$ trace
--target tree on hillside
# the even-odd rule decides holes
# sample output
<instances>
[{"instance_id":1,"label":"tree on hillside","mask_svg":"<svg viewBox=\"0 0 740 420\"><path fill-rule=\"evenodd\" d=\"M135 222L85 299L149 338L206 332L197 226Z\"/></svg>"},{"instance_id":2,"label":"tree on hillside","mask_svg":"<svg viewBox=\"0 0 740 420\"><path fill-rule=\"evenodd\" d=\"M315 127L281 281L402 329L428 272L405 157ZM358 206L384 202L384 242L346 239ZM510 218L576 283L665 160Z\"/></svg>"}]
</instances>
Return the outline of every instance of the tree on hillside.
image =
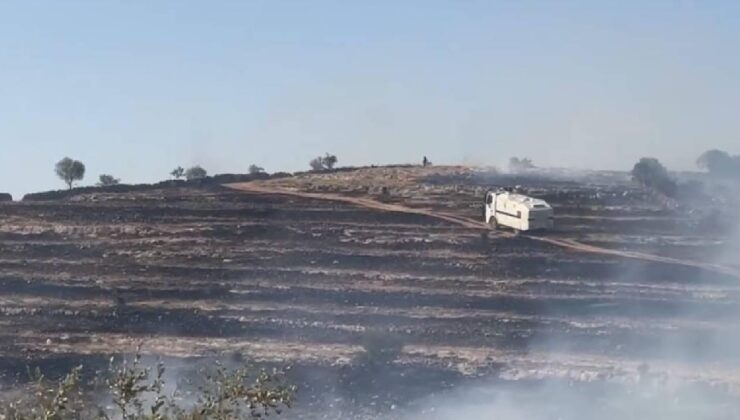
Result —
<instances>
[{"instance_id":1,"label":"tree on hillside","mask_svg":"<svg viewBox=\"0 0 740 420\"><path fill-rule=\"evenodd\" d=\"M181 166L178 166L170 172L170 175L176 179L180 179L180 178L184 177L185 171Z\"/></svg>"},{"instance_id":2,"label":"tree on hillside","mask_svg":"<svg viewBox=\"0 0 740 420\"><path fill-rule=\"evenodd\" d=\"M732 175L740 175L740 156L732 156L727 152L715 149L704 152L697 160L696 163L699 168L707 170L710 174L723 176Z\"/></svg>"},{"instance_id":3,"label":"tree on hillside","mask_svg":"<svg viewBox=\"0 0 740 420\"><path fill-rule=\"evenodd\" d=\"M118 179L108 174L101 174L99 177L99 181L97 185L100 186L107 186L116 185L120 183L120 179Z\"/></svg>"},{"instance_id":4,"label":"tree on hillside","mask_svg":"<svg viewBox=\"0 0 740 420\"><path fill-rule=\"evenodd\" d=\"M509 170L512 172L517 172L521 171L535 168L535 166L530 158L525 158L511 157L509 161Z\"/></svg>"},{"instance_id":5,"label":"tree on hillside","mask_svg":"<svg viewBox=\"0 0 740 420\"><path fill-rule=\"evenodd\" d=\"M663 194L669 197L675 196L677 189L677 184L671 177L665 167L655 158L643 157L635 164L631 172L632 178L634 181L645 187Z\"/></svg>"},{"instance_id":6,"label":"tree on hillside","mask_svg":"<svg viewBox=\"0 0 740 420\"><path fill-rule=\"evenodd\" d=\"M324 157L322 159L322 163L325 168L329 170L333 169L338 160L336 156L328 153L326 153Z\"/></svg>"},{"instance_id":7,"label":"tree on hillside","mask_svg":"<svg viewBox=\"0 0 740 420\"><path fill-rule=\"evenodd\" d=\"M324 169L323 164L323 160L321 156L318 156L310 161L309 164L312 170L315 171L320 171Z\"/></svg>"},{"instance_id":8,"label":"tree on hillside","mask_svg":"<svg viewBox=\"0 0 740 420\"><path fill-rule=\"evenodd\" d=\"M325 156L319 156L311 160L309 163L310 166L313 171L332 170L337 162L338 160L336 156L328 153L326 153Z\"/></svg>"},{"instance_id":9,"label":"tree on hillside","mask_svg":"<svg viewBox=\"0 0 740 420\"><path fill-rule=\"evenodd\" d=\"M206 177L207 173L205 169L197 165L190 168L186 171L184 175L187 180L201 179Z\"/></svg>"},{"instance_id":10,"label":"tree on hillside","mask_svg":"<svg viewBox=\"0 0 740 420\"><path fill-rule=\"evenodd\" d=\"M256 174L263 173L265 172L264 168L261 167L255 164L251 164L248 169L249 173L252 174Z\"/></svg>"},{"instance_id":11,"label":"tree on hillside","mask_svg":"<svg viewBox=\"0 0 740 420\"><path fill-rule=\"evenodd\" d=\"M71 191L74 182L84 179L85 167L82 162L66 157L56 163L55 170L57 176L65 182Z\"/></svg>"}]
</instances>

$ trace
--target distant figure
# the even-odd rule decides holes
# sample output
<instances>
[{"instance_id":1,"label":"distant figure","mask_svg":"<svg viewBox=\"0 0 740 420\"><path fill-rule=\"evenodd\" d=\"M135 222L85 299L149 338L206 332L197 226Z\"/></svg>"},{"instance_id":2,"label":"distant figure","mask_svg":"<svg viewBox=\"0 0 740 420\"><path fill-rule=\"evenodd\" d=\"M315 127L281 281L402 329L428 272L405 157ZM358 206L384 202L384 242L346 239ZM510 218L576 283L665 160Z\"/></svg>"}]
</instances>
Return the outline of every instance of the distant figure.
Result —
<instances>
[{"instance_id":1,"label":"distant figure","mask_svg":"<svg viewBox=\"0 0 740 420\"><path fill-rule=\"evenodd\" d=\"M423 157L423 161L422 163L423 167L425 167L431 165L431 163L426 156Z\"/></svg>"}]
</instances>

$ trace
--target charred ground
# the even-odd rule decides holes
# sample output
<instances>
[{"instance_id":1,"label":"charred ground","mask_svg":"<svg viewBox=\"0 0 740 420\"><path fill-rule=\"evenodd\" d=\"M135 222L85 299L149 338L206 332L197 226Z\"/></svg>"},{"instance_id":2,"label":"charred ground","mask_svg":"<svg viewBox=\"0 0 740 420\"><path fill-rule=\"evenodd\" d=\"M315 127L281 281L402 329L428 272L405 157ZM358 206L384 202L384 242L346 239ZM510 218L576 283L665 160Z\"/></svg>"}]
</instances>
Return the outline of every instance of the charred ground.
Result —
<instances>
[{"instance_id":1,"label":"charred ground","mask_svg":"<svg viewBox=\"0 0 740 420\"><path fill-rule=\"evenodd\" d=\"M686 383L735 389L740 382L738 341L725 339L737 334L738 278L732 275L691 267L577 251L523 236L503 235L418 214L375 210L340 202L278 194L245 192L217 184L126 192L87 192L58 200L0 204L0 300L1 322L0 367L10 383L30 364L60 371L81 360L94 367L113 353L132 352L140 342L145 353L178 360L243 359L295 367L293 376L302 388L293 415L348 417L348 413L374 415L413 409L415 401L459 384L484 381L509 384L536 383L546 379L576 383L631 382L645 375L645 365L656 375L668 375ZM597 174L581 179L505 176L462 168L400 168L368 169L258 181L266 188L345 195L479 220L483 193L492 186L515 185L549 201L557 211L557 230L551 236L614 249L631 250L685 260L712 262L723 252L726 237L706 229L684 209L671 207L629 184L623 174ZM368 332L390 334L404 346L392 359L370 367L363 358Z\"/></svg>"}]
</instances>

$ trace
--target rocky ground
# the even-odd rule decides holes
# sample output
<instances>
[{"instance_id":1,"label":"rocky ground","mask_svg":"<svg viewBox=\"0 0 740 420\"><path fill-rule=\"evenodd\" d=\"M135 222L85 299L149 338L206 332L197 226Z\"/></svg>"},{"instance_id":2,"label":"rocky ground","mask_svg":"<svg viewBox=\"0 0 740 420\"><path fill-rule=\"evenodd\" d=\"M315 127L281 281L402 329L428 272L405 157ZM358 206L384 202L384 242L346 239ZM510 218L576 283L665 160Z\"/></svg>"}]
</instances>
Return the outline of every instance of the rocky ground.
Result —
<instances>
[{"instance_id":1,"label":"rocky ground","mask_svg":"<svg viewBox=\"0 0 740 420\"><path fill-rule=\"evenodd\" d=\"M302 387L292 416L333 418L406 416L436 407L429 395L446 395L461 387L509 387L524 384L630 384L663 381L734 395L740 384L737 264L725 257L728 237L709 229L683 209L671 208L629 184L623 175L603 174L580 178L508 176L464 168L423 168L395 167L319 174L259 182L259 191L232 186L184 187L126 193L88 193L63 200L0 204L0 367L8 384L30 363L59 372L80 361L95 367L113 353L131 352L140 344L145 354L163 356L182 366L213 358L294 366L293 379ZM550 201L557 213L557 230L543 238L486 231L479 226L482 198L487 187L510 184ZM386 360L368 361L366 350L378 336L389 336L403 348ZM658 261L580 250L562 241L670 259ZM413 210L400 211L329 199L337 195Z\"/></svg>"}]
</instances>

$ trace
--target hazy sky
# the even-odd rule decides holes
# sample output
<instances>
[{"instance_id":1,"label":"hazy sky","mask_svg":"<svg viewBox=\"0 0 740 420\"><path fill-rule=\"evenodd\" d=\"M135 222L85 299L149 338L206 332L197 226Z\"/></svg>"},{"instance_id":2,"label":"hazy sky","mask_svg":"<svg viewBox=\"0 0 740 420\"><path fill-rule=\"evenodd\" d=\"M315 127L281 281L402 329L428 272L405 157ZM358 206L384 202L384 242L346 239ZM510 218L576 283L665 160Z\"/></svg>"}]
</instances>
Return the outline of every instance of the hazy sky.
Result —
<instances>
[{"instance_id":1,"label":"hazy sky","mask_svg":"<svg viewBox=\"0 0 740 420\"><path fill-rule=\"evenodd\" d=\"M254 162L271 171L305 169L312 156L328 151L338 154L340 165L419 161L424 154L436 163L502 164L512 155L527 155L539 164L628 169L642 155L656 156L673 169L690 169L698 153L713 146L740 154L740 2L570 1L316 1L63 1L0 1L0 190L15 194L64 186L53 174L53 163L67 155L87 163L86 185L94 183L100 173L111 173L129 183L163 180L174 166L200 163L211 172L243 172Z\"/></svg>"}]
</instances>

